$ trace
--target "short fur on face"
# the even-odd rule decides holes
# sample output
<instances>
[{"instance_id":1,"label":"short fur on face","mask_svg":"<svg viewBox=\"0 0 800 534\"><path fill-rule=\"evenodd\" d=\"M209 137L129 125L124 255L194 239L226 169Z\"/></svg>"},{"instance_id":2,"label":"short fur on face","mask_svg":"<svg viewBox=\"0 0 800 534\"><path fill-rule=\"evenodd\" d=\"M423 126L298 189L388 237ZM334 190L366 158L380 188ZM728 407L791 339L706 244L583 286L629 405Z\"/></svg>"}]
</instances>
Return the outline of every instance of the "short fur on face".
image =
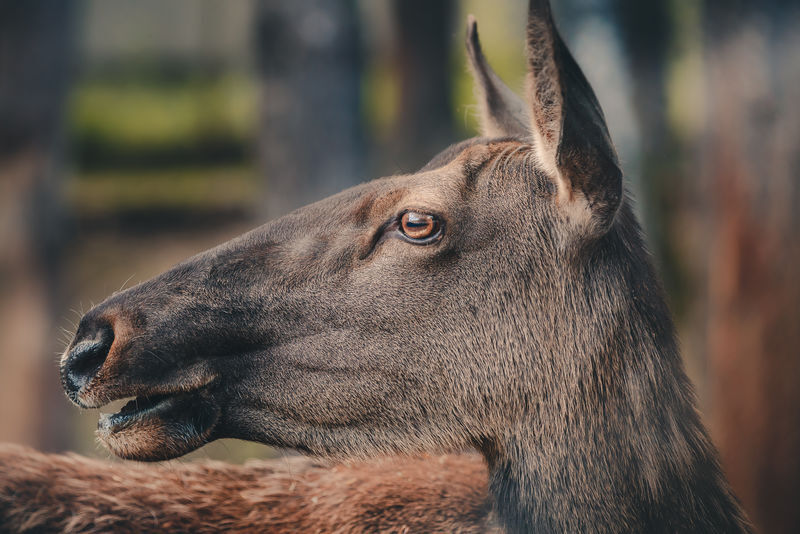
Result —
<instances>
[{"instance_id":1,"label":"short fur on face","mask_svg":"<svg viewBox=\"0 0 800 534\"><path fill-rule=\"evenodd\" d=\"M468 51L482 101L485 137L467 140L444 151L418 172L371 181L310 205L190 259L158 277L113 296L86 314L63 361L64 386L76 403L95 406L123 396L156 397L145 409L103 419L99 438L118 455L147 460L178 456L214 438L237 437L339 458L478 448L488 463L494 504L507 530L525 532L746 531L748 527L719 470L715 452L695 412L691 388L683 372L670 316L622 183L622 176L597 98L556 31L547 1L531 0L528 25L528 97L521 101L500 81L483 58L474 20L468 23ZM418 241L403 232L403 215L410 212L433 218L439 233Z\"/></svg>"}]
</instances>

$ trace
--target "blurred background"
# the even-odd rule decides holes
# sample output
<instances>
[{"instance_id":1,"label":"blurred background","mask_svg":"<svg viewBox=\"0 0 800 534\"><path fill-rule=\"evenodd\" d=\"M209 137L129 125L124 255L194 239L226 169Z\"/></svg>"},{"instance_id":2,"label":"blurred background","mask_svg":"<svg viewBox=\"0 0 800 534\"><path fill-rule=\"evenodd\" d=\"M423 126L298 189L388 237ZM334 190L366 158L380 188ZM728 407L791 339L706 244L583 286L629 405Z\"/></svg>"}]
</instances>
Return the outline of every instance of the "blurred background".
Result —
<instances>
[{"instance_id":1,"label":"blurred background","mask_svg":"<svg viewBox=\"0 0 800 534\"><path fill-rule=\"evenodd\" d=\"M466 13L476 14L485 50L495 69L512 87L522 89L524 71L523 39L526 5L523 0L291 0L137 0L0 0L0 440L27 444L46 451L74 450L91 456L109 457L93 440L97 413L78 411L66 401L58 382L57 361L82 312L114 291L149 278L182 259L303 204L373 177L415 170L446 145L476 134L475 107L462 46ZM800 532L800 242L795 232L800 215L800 5L795 0L553 0L558 25L601 100L676 316L687 365L730 481L762 532ZM214 442L182 461L212 457L233 461L276 454L266 447L234 441Z\"/></svg>"}]
</instances>

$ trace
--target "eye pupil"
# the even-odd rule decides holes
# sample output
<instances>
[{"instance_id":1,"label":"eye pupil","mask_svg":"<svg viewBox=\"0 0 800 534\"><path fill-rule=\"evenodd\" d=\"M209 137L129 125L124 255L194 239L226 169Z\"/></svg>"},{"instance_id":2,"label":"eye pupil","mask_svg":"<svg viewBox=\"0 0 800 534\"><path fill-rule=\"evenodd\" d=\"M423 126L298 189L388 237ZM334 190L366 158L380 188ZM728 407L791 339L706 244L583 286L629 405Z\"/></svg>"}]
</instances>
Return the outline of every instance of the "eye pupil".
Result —
<instances>
[{"instance_id":1,"label":"eye pupil","mask_svg":"<svg viewBox=\"0 0 800 534\"><path fill-rule=\"evenodd\" d=\"M409 238L415 240L423 240L435 235L439 229L439 221L432 215L410 211L403 214L401 221L401 231Z\"/></svg>"}]
</instances>

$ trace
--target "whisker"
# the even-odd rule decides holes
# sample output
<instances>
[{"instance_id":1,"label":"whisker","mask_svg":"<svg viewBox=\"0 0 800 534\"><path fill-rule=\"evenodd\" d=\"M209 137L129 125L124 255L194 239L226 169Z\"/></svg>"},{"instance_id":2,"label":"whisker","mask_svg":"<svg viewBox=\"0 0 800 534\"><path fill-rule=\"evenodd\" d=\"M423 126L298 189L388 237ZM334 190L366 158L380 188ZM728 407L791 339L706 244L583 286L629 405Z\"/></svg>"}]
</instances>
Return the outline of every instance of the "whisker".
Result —
<instances>
[{"instance_id":1,"label":"whisker","mask_svg":"<svg viewBox=\"0 0 800 534\"><path fill-rule=\"evenodd\" d=\"M125 280L117 291L117 292L121 292L130 281L130 280L134 278L135 274L135 273L131 275Z\"/></svg>"}]
</instances>

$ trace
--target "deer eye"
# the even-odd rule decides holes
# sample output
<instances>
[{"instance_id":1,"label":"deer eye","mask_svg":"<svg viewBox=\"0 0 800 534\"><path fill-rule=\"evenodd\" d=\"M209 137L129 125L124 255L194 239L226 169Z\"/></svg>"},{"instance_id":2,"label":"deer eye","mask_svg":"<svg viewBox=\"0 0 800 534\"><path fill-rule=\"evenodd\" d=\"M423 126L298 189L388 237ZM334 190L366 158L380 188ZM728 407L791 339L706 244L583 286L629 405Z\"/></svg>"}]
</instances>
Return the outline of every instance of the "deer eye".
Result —
<instances>
[{"instance_id":1,"label":"deer eye","mask_svg":"<svg viewBox=\"0 0 800 534\"><path fill-rule=\"evenodd\" d=\"M420 244L426 244L437 238L441 233L441 222L437 216L413 211L408 211L402 215L400 223L400 230L403 235L411 241Z\"/></svg>"}]
</instances>

